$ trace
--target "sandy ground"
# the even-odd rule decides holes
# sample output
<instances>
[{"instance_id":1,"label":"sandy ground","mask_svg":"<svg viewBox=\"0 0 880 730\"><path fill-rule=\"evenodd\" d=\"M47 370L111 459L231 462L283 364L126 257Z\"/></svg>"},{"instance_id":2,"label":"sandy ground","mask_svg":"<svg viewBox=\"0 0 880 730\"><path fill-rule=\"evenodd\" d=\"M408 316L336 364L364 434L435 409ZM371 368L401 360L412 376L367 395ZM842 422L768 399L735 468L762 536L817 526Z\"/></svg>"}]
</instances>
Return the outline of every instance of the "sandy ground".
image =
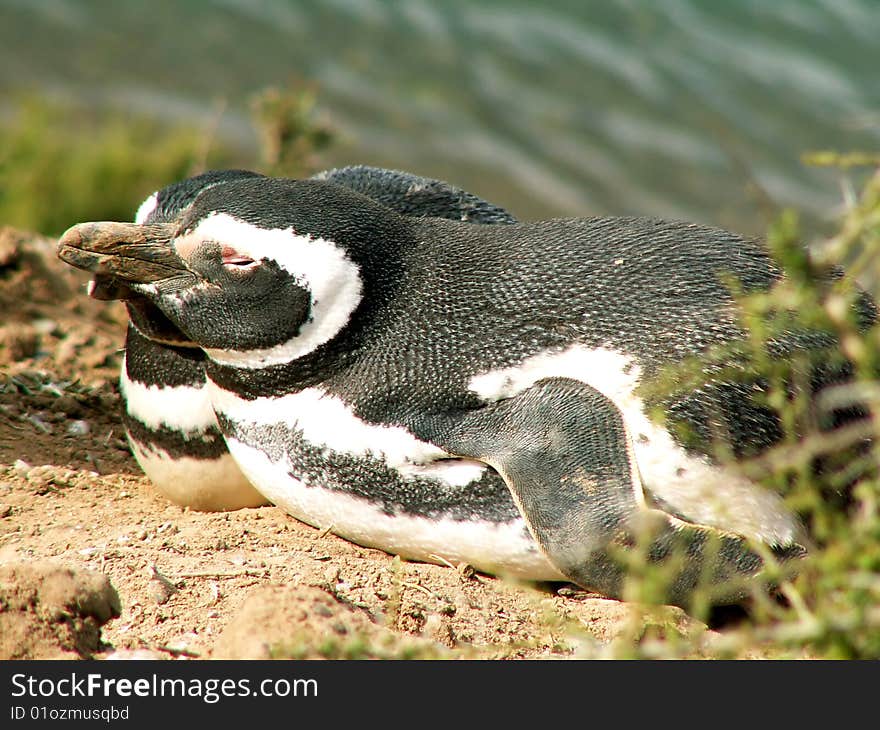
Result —
<instances>
[{"instance_id":1,"label":"sandy ground","mask_svg":"<svg viewBox=\"0 0 880 730\"><path fill-rule=\"evenodd\" d=\"M649 611L563 585L519 585L475 572L467 566L438 566L412 563L323 534L271 506L228 513L199 513L171 505L151 487L129 452L120 420L117 385L126 316L120 304L91 301L84 294L86 277L55 260L54 241L0 227L0 575L0 658L153 657L157 658L358 657L564 658L627 655L634 647L718 634L673 608Z\"/></svg>"}]
</instances>

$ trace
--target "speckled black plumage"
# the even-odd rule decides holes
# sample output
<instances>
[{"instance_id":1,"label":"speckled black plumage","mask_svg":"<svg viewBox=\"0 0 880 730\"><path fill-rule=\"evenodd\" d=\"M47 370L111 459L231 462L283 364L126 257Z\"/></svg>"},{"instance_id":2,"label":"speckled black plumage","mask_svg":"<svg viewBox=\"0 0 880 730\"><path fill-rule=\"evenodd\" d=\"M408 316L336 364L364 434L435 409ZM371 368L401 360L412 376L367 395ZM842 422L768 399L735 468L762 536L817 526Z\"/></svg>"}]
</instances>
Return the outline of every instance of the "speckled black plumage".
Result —
<instances>
[{"instance_id":1,"label":"speckled black plumage","mask_svg":"<svg viewBox=\"0 0 880 730\"><path fill-rule=\"evenodd\" d=\"M129 325L126 338L126 353L125 366L128 377L133 381L149 385L160 384L166 387L189 386L200 387L204 382L204 352L196 347L157 346L155 342L145 337L134 326Z\"/></svg>"},{"instance_id":2,"label":"speckled black plumage","mask_svg":"<svg viewBox=\"0 0 880 730\"><path fill-rule=\"evenodd\" d=\"M157 192L155 206L146 218L146 222L165 222L175 220L185 208L191 204L198 194L210 187L237 180L263 177L259 173L240 169L227 169L225 170L211 170L170 184Z\"/></svg>"},{"instance_id":3,"label":"speckled black plumage","mask_svg":"<svg viewBox=\"0 0 880 730\"><path fill-rule=\"evenodd\" d=\"M732 297L723 277L736 277L745 291L768 288L780 275L761 245L723 230L698 225L641 218L599 218L549 221L488 228L434 219L406 219L370 201L314 184L264 180L234 183L235 191L208 190L189 211L183 225L193 225L210 210L221 209L262 229L293 227L338 242L361 268L368 287L367 296L343 333L313 353L292 363L242 371L209 363L210 377L223 386L251 397L280 394L319 383L342 398L366 421L404 425L421 438L432 440L430 414L482 405L466 384L474 374L516 363L529 355L578 343L591 347L607 347L628 356L649 375L663 364L704 352L708 346L740 337ZM754 405L749 388L738 384L718 384L673 402L668 406L705 433L731 432L739 450L754 450L779 438L778 424L771 412Z\"/></svg>"}]
</instances>

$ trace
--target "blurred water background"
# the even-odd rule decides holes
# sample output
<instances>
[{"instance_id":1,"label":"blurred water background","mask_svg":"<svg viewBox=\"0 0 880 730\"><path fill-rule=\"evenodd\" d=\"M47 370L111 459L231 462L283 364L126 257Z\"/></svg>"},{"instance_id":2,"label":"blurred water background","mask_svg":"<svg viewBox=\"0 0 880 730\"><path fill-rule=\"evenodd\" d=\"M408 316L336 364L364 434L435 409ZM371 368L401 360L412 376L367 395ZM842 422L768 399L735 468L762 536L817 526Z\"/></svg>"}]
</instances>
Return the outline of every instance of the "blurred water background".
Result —
<instances>
[{"instance_id":1,"label":"blurred water background","mask_svg":"<svg viewBox=\"0 0 880 730\"><path fill-rule=\"evenodd\" d=\"M247 118L247 96L263 86L315 81L319 110L336 132L335 143L320 157L323 165L363 163L399 168L452 181L506 207L523 219L561 215L644 214L714 223L748 234L761 234L780 207L794 206L805 212L808 230L818 230L837 213L857 172L806 166L801 154L821 149L877 151L880 146L880 2L876 0L604 0L486 1L444 0L203 0L135 2L107 0L0 0L0 115L10 115L21 91L86 101L97 109L132 109L173 122L195 122L232 145L256 146Z\"/></svg>"}]
</instances>

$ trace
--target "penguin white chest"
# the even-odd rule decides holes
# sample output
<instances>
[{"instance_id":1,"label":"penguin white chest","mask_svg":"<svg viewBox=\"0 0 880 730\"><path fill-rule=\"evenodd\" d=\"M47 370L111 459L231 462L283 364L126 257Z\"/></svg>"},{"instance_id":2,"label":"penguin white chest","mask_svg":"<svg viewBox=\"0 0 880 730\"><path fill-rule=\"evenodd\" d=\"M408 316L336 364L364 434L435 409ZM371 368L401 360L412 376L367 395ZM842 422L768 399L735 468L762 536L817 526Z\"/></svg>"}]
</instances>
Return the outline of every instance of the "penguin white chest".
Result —
<instances>
[{"instance_id":1,"label":"penguin white chest","mask_svg":"<svg viewBox=\"0 0 880 730\"><path fill-rule=\"evenodd\" d=\"M560 575L537 548L499 476L481 462L450 457L441 449L416 438L404 428L371 424L359 419L343 401L315 387L275 398L246 399L208 380L210 396L230 452L246 476L266 498L302 521L332 531L352 541L415 559L436 562L466 562L484 570L539 580L560 579Z\"/></svg>"}]
</instances>

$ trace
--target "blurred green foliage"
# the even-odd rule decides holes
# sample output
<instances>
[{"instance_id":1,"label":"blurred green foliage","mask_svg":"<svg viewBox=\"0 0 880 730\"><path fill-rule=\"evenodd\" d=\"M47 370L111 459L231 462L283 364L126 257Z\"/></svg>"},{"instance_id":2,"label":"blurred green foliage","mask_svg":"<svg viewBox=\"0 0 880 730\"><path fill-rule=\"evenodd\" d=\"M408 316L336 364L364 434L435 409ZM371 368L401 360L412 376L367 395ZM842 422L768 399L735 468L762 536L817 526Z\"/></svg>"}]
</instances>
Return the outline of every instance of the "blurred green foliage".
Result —
<instances>
[{"instance_id":1,"label":"blurred green foliage","mask_svg":"<svg viewBox=\"0 0 880 730\"><path fill-rule=\"evenodd\" d=\"M333 135L329 127L316 120L317 90L313 85L301 85L296 93L290 93L276 87L265 89L252 97L250 106L253 121L259 133L262 159L262 172L277 176L290 176L295 171L304 168L313 169L317 167L317 154L332 143Z\"/></svg>"},{"instance_id":2,"label":"blurred green foliage","mask_svg":"<svg viewBox=\"0 0 880 730\"><path fill-rule=\"evenodd\" d=\"M331 143L333 135L328 126L316 120L316 93L313 87L299 86L268 89L253 95L252 118L259 144L255 151L235 148L215 136L216 118L206 129L195 125L170 124L127 111L97 111L83 104L52 101L31 94L18 97L11 116L0 122L0 223L55 236L74 223L89 220L130 220L141 201L158 188L207 169L242 167L276 175L298 176L312 172L317 152Z\"/></svg>"},{"instance_id":3,"label":"blurred green foliage","mask_svg":"<svg viewBox=\"0 0 880 730\"><path fill-rule=\"evenodd\" d=\"M786 611L769 612L762 624L771 637L773 624L781 624L778 639L785 646L799 645L821 656L844 658L879 658L880 654L880 447L876 434L880 416L880 323L866 323L864 297L858 281L874 290L880 271L880 173L879 169L843 218L838 233L816 248L813 257L805 258L793 225L785 224L772 231L768 242L787 275L781 286L768 294L745 301L746 322L769 318L771 326L791 316L806 326L820 325L832 334L837 345L819 353L824 363L847 359L854 371L851 381L824 389L811 407L819 416L810 421L807 400L786 393L780 382L771 394L787 428L788 441L756 464L758 470L778 484L781 475L788 474L786 496L807 522L817 547L800 576L787 587L791 605ZM822 428L829 412L855 408L863 411L863 417L827 434ZM846 275L829 278L826 273L846 268ZM805 468L818 463L821 469ZM850 164L849 155L840 162Z\"/></svg>"}]
</instances>

